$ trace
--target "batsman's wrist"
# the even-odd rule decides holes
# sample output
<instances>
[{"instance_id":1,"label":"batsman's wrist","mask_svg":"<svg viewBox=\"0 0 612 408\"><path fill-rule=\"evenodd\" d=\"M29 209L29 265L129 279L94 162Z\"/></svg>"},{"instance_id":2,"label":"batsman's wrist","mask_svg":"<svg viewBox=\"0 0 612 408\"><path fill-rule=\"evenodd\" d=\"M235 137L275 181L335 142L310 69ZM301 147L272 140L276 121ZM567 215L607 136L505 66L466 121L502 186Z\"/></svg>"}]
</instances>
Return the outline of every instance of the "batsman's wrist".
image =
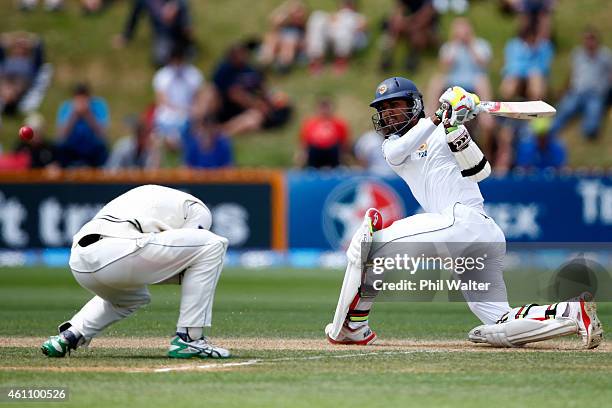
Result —
<instances>
[{"instance_id":1,"label":"batsman's wrist","mask_svg":"<svg viewBox=\"0 0 612 408\"><path fill-rule=\"evenodd\" d=\"M445 125L444 127L446 135L458 129L460 127L456 125L453 126L449 125Z\"/></svg>"},{"instance_id":2,"label":"batsman's wrist","mask_svg":"<svg viewBox=\"0 0 612 408\"><path fill-rule=\"evenodd\" d=\"M437 125L444 122L445 110L441 105L436 112L434 114L432 118L432 121Z\"/></svg>"},{"instance_id":3,"label":"batsman's wrist","mask_svg":"<svg viewBox=\"0 0 612 408\"><path fill-rule=\"evenodd\" d=\"M451 125L449 120L444 118L448 113L446 106L442 105L434 114L432 121L436 126L443 122L444 126L446 135L447 134L453 131L458 129L458 125Z\"/></svg>"}]
</instances>

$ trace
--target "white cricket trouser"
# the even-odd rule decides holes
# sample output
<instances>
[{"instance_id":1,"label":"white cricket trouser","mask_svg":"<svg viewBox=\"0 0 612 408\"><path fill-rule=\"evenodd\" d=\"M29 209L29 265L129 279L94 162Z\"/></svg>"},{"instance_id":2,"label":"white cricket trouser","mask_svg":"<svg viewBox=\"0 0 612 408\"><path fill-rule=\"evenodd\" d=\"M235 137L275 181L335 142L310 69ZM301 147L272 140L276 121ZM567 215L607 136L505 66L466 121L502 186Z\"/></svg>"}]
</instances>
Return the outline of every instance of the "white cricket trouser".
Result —
<instances>
[{"instance_id":1,"label":"white cricket trouser","mask_svg":"<svg viewBox=\"0 0 612 408\"><path fill-rule=\"evenodd\" d=\"M481 300L474 292L462 292L471 310L484 324L495 324L502 315L511 310L507 300L506 286L503 277L503 264L505 253L505 241L504 234L494 221L482 211L457 203L438 213L430 213L418 214L395 222L389 227L374 233L373 241L385 243L391 242L412 243L407 248L414 251L414 256L441 256L441 252L431 253L433 246L426 243L442 243L441 247L446 243L461 245L467 254L473 248L483 248L479 243L500 243L486 246L490 250L484 262L485 266L478 277L478 281L490 283L489 289ZM370 256L385 256L384 247ZM423 243L423 248L419 247L418 243Z\"/></svg>"},{"instance_id":2,"label":"white cricket trouser","mask_svg":"<svg viewBox=\"0 0 612 408\"><path fill-rule=\"evenodd\" d=\"M114 238L106 237L95 243L83 248L78 245L72 248L71 262L86 258L89 262L93 257L105 264L104 259L114 260L94 272L80 272L72 270L74 276L79 284L96 295L69 321L86 339L94 337L111 324L130 315L139 308L149 303L150 297L147 285L164 281L184 271L182 282L180 312L177 327L206 327L211 325L213 298L222 267L228 243L227 239L203 229L176 229L157 233L151 233L141 238L136 239ZM126 248L132 247L136 250L116 260L117 252L125 251Z\"/></svg>"}]
</instances>

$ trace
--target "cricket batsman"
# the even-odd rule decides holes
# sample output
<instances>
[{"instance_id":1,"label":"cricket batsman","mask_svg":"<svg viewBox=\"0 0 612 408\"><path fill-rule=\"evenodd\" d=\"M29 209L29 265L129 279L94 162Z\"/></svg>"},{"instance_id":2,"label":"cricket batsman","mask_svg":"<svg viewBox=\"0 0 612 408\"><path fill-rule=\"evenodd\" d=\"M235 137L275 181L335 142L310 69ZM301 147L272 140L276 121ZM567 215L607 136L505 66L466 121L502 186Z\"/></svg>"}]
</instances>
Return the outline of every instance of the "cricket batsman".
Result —
<instances>
[{"instance_id":1,"label":"cricket batsman","mask_svg":"<svg viewBox=\"0 0 612 408\"><path fill-rule=\"evenodd\" d=\"M595 303L585 294L573 299L549 305L526 305L516 308L509 307L503 273L505 250L505 235L492 218L485 213L482 196L477 183L490 175L491 167L463 124L479 114L479 97L459 87L449 88L440 98L441 107L433 116L425 118L421 93L413 82L402 77L392 77L377 85L374 99L369 105L377 111L372 118L375 130L383 136L382 152L389 166L406 182L414 196L425 212L395 222L389 227L378 230L383 224L377 209L368 210L347 251L348 264L333 322L327 325L325 332L330 343L363 345L370 344L376 340L376 333L369 328L369 314L377 292L373 293L370 286L366 291L362 273L363 260L367 258L372 243L411 243L410 249L425 243L462 243L467 251L485 243L497 243L485 261L482 273L491 286L486 299L476 296L472 292L462 291L471 311L484 323L468 333L469 341L503 347L511 347L571 334L580 334L585 348L596 348L603 339L603 329L597 316Z\"/></svg>"},{"instance_id":2,"label":"cricket batsman","mask_svg":"<svg viewBox=\"0 0 612 408\"><path fill-rule=\"evenodd\" d=\"M203 328L211 325L213 299L229 240L211 232L212 216L209 210L200 199L178 190L156 185L145 185L133 189L109 202L74 236L69 264L74 277L80 285L95 295L85 306L68 321L59 326L59 335L51 336L41 347L43 354L52 357L63 357L72 350L87 344L108 326L131 315L139 308L151 302L147 286L173 278L181 282L181 300L176 335L170 342L168 356L172 358L228 358L230 354L228 350L212 345L203 334Z\"/></svg>"}]
</instances>

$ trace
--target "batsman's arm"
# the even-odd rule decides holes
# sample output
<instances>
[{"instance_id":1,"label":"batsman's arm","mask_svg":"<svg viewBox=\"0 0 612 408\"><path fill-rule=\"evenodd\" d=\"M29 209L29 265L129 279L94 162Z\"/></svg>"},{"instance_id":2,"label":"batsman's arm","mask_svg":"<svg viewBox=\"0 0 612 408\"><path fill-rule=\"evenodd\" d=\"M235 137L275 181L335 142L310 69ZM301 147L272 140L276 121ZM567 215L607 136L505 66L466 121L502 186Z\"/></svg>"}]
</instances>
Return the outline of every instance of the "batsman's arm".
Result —
<instances>
[{"instance_id":1,"label":"batsman's arm","mask_svg":"<svg viewBox=\"0 0 612 408\"><path fill-rule=\"evenodd\" d=\"M457 128L447 133L447 143L457 162L461 171L462 176L476 182L482 181L490 175L491 171L491 167L484 154L477 145L471 138L465 126L462 125Z\"/></svg>"},{"instance_id":2,"label":"batsman's arm","mask_svg":"<svg viewBox=\"0 0 612 408\"><path fill-rule=\"evenodd\" d=\"M383 154L388 163L395 166L399 166L410 158L411 154L419 148L436 129L437 126L432 119L421 119L417 124L401 137L391 137L385 140L382 146Z\"/></svg>"}]
</instances>

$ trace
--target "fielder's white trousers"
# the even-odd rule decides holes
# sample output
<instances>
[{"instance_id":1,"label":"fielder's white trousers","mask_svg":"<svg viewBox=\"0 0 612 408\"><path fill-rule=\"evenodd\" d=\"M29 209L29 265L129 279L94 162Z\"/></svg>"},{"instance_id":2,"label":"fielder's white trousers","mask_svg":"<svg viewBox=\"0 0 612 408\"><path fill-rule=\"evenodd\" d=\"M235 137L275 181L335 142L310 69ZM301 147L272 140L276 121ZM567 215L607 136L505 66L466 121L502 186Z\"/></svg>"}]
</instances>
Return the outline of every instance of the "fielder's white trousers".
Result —
<instances>
[{"instance_id":1,"label":"fielder's white trousers","mask_svg":"<svg viewBox=\"0 0 612 408\"><path fill-rule=\"evenodd\" d=\"M149 303L150 297L147 285L161 282L184 271L182 281L180 311L177 327L207 327L211 325L213 299L228 243L227 239L203 229L178 229L155 233L151 233L137 239L114 238L106 237L95 243L83 248L77 245L71 249L71 266L73 274L79 284L96 295L69 321L86 339L93 338L109 325L130 315L139 308ZM81 265L85 262L105 265L92 272L80 272L72 265ZM126 254L117 259L117 253Z\"/></svg>"},{"instance_id":2,"label":"fielder's white trousers","mask_svg":"<svg viewBox=\"0 0 612 408\"><path fill-rule=\"evenodd\" d=\"M485 324L494 324L502 315L511 310L507 300L506 286L503 277L503 264L505 253L505 238L503 233L492 218L488 217L482 210L457 203L438 213L430 213L418 214L395 222L390 226L375 233L373 237L374 241L386 243L390 242L411 243L405 247L413 251L415 256L441 256L445 249L445 243L451 243L448 247L455 249L460 245L468 254L472 248L483 249L482 243L487 243L486 248L489 252L484 263L485 267L479 272L478 281L491 283L486 295L479 296L473 292L463 292L464 297L471 311ZM386 254L384 246L373 256L391 256ZM435 253L431 253L432 249L431 243L440 243Z\"/></svg>"}]
</instances>

